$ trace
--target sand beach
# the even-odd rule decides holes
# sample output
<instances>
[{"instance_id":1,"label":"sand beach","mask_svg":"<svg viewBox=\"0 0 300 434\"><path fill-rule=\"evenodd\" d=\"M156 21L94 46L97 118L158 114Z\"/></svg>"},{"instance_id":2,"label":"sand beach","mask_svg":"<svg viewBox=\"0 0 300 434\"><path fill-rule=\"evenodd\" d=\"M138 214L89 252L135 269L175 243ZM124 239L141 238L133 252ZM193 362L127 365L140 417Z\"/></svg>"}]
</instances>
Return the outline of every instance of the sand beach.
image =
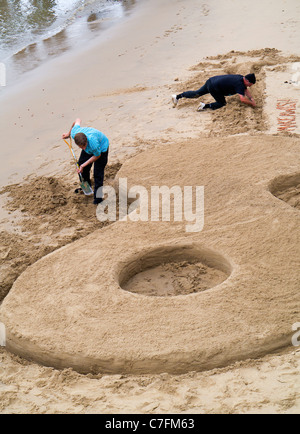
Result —
<instances>
[{"instance_id":1,"label":"sand beach","mask_svg":"<svg viewBox=\"0 0 300 434\"><path fill-rule=\"evenodd\" d=\"M230 0L141 0L118 25L109 27L84 46L68 51L33 70L12 86L0 92L3 165L0 172L0 325L0 414L102 413L183 414L300 414L300 336L299 268L300 178L299 142L300 126L300 6L297 0L260 1ZM98 128L110 138L110 153L104 182L121 196L121 183L126 179L127 189L142 185L144 194L150 198L153 186L199 187L199 219L187 222L173 217L169 221L142 219L139 212L115 221L99 221L91 198L73 193L78 183L69 151L61 138L78 116L83 125ZM257 104L255 108L241 104L237 95L228 97L226 107L216 111L197 112L199 100L182 100L174 108L170 96L186 90L197 89L211 76L225 74L244 74L255 73L258 81L250 90ZM200 101L211 102L208 94ZM150 199L145 208L150 212Z\"/></svg>"}]
</instances>

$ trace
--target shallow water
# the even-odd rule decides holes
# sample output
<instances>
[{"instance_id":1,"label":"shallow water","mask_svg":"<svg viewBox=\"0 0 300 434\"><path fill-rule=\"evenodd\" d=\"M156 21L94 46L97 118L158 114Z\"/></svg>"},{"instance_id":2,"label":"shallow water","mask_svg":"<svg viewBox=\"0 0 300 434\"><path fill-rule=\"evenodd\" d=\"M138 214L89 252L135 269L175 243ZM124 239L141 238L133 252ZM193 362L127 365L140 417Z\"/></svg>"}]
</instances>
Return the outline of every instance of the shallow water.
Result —
<instances>
[{"instance_id":1,"label":"shallow water","mask_svg":"<svg viewBox=\"0 0 300 434\"><path fill-rule=\"evenodd\" d=\"M100 32L127 15L139 0L23 0L19 1L13 0L0 0L0 61L6 72L5 83L8 87L21 77L23 73L32 70L48 59L53 58L72 48L86 44Z\"/></svg>"}]
</instances>

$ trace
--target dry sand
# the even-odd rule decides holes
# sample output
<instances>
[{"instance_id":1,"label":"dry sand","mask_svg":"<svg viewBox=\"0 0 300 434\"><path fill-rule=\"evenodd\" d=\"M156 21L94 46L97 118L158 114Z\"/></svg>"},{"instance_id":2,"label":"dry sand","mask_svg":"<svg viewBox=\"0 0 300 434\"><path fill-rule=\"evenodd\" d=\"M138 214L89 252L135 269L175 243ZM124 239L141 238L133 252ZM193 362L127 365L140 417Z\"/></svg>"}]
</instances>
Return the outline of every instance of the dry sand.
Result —
<instances>
[{"instance_id":1,"label":"dry sand","mask_svg":"<svg viewBox=\"0 0 300 434\"><path fill-rule=\"evenodd\" d=\"M1 309L1 318L16 337L43 343L45 352L42 362L60 342L60 323L47 312L47 303L57 309L75 299L66 316L71 332L91 318L92 284L81 272L79 281L87 281L85 299L80 303L81 293L74 280L74 270L81 270L73 262L77 244L90 255L98 244L107 252L100 268L112 262L108 269L114 271L115 261L124 259L118 252L130 255L137 246L142 253L162 243L206 243L229 261L234 270L234 279L215 275L205 264L170 261L168 265L153 263L155 273L135 278L146 279L150 294L150 305L166 309L156 342L153 336L152 358L161 355L161 345L166 347L165 372L150 364L143 355L152 347L141 342L126 370L122 364L122 341L127 342L136 318L122 315L123 330L110 326L101 352L121 350L115 361L117 375L109 375L103 370L84 375L66 368L61 371L29 362L1 348L0 387L2 413L93 413L194 413L300 413L299 379L300 353L291 343L292 324L300 320L300 311L297 296L299 284L299 165L297 148L299 141L299 87L295 81L295 65L300 61L298 47L300 10L296 1L252 3L230 1L231 11L214 1L209 2L152 0L119 28L117 35L110 31L88 51L81 54L83 61L94 59L94 52L101 47L101 61L88 71L85 82L81 66L71 54L48 66L47 75L6 98L6 111L1 120L5 122L9 146L4 150L8 163L1 172L2 198L13 199L3 211L1 238L1 299L9 292ZM163 185L191 179L193 184L206 186L205 198L208 206L203 233L187 236L179 224L159 224L153 232L151 225L135 223L100 224L95 216L95 210L87 199L73 194L74 176L67 150L60 144L59 138L76 116L107 133L112 142L111 159L106 182L111 184L119 168L132 184ZM252 89L258 106L255 110L240 105L236 97L229 98L227 107L215 113L196 113L196 101L181 102L176 110L171 107L170 94L198 86L209 76L224 73L257 73L258 83ZM213 306L218 298L224 329L217 340L204 335L204 359L211 360L223 344L225 348L217 364L204 372L199 372L197 336L189 342L179 326L170 342L163 333L172 331L173 323L166 320L180 308L188 317L191 297L201 304L205 296L207 315L220 313ZM175 297L155 297L152 291L157 283L157 273L173 273L168 288ZM76 352L84 346L86 354L93 352L93 329L85 337L75 333L69 339ZM117 305L125 296L129 307L132 296L141 309L148 295L121 291L114 299ZM64 277L45 301L43 294L58 274L48 275L60 262ZM195 313L191 309L190 324L184 317L184 324L199 333ZM130 370L136 357L143 362L140 376ZM244 297L238 311L239 319L232 316L238 304L236 297ZM131 283L127 273L123 283L140 288L140 280ZM50 323L52 328L36 330L37 322ZM106 61L109 65L98 80L99 66ZM194 352L194 358L185 356L183 364L180 358L185 350ZM176 338L187 344L185 348L176 350ZM230 288L226 302L219 288ZM183 367L174 376L174 359ZM206 286L197 285L204 273L207 278ZM14 151L19 143L24 144L17 158ZM214 41L206 37L213 28ZM103 284L101 299L107 303ZM32 358L38 361L40 354L32 352ZM39 263L34 261L54 251ZM66 73L72 67L73 74L69 79ZM12 289L11 284L25 270ZM40 316L36 309L44 302ZM290 123L282 130L283 119ZM142 329L148 338L152 331ZM22 291L25 280L28 292ZM159 4L160 15L154 13ZM186 287L194 294L186 295ZM210 291L220 281L224 283Z\"/></svg>"}]
</instances>

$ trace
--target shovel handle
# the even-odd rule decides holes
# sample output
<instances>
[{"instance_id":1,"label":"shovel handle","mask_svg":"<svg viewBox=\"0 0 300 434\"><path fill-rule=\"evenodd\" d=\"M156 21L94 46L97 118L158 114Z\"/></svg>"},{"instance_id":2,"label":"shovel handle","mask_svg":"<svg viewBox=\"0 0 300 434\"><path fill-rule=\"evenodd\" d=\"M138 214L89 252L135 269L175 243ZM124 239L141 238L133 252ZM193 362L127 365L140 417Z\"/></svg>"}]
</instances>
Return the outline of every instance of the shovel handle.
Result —
<instances>
[{"instance_id":1,"label":"shovel handle","mask_svg":"<svg viewBox=\"0 0 300 434\"><path fill-rule=\"evenodd\" d=\"M76 165L79 169L79 165L72 146L72 140L70 136L70 142L66 141L68 140L63 139L68 146L73 157L76 163Z\"/></svg>"},{"instance_id":2,"label":"shovel handle","mask_svg":"<svg viewBox=\"0 0 300 434\"><path fill-rule=\"evenodd\" d=\"M63 139L68 146L73 157L75 161L77 168L79 168L80 167L77 160L75 153L72 146L72 140L70 136L70 142L66 141L68 140ZM82 189L85 195L92 195L93 193L93 191L89 185L88 183L88 185L90 190L86 191L86 190L82 184ZM85 183L81 173L78 173L79 179L81 184Z\"/></svg>"}]
</instances>

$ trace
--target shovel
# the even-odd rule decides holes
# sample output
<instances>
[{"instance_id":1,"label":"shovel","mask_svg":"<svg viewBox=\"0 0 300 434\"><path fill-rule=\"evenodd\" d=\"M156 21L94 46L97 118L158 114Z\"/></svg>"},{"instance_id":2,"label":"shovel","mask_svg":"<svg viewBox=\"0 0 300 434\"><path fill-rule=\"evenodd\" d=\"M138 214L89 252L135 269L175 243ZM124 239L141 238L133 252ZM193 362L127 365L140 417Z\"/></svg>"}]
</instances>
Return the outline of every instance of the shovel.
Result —
<instances>
[{"instance_id":1,"label":"shovel","mask_svg":"<svg viewBox=\"0 0 300 434\"><path fill-rule=\"evenodd\" d=\"M82 190L85 195L91 195L94 193L93 190L88 182L83 180L81 173L79 173L80 186ZM74 151L72 145L72 140L70 136L70 142L68 142L64 139L63 139L68 146L73 157L77 168L79 168L78 162Z\"/></svg>"}]
</instances>

